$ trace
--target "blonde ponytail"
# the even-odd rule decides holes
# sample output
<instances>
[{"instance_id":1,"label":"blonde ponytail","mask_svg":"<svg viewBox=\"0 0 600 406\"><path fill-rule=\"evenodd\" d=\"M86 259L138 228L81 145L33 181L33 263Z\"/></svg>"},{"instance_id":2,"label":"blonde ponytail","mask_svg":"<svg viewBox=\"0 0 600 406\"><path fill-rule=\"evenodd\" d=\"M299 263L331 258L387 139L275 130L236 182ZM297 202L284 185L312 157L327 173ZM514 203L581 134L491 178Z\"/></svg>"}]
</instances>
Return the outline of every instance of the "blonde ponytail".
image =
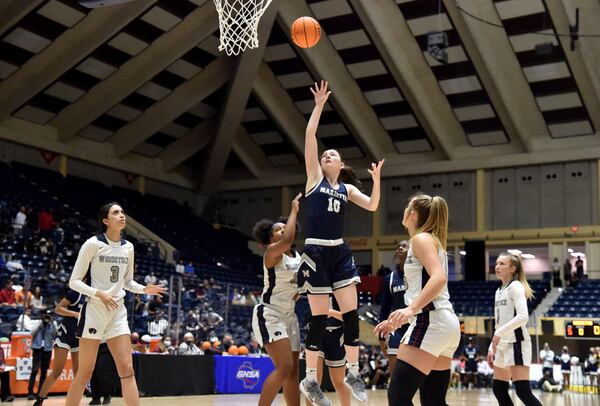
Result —
<instances>
[{"instance_id":1,"label":"blonde ponytail","mask_svg":"<svg viewBox=\"0 0 600 406\"><path fill-rule=\"evenodd\" d=\"M411 209L417 212L418 220L419 218L417 233L426 232L430 233L438 242L443 249L447 250L448 218L448 207L446 202L442 197L438 196L433 197L423 194L418 194L411 198Z\"/></svg>"}]
</instances>

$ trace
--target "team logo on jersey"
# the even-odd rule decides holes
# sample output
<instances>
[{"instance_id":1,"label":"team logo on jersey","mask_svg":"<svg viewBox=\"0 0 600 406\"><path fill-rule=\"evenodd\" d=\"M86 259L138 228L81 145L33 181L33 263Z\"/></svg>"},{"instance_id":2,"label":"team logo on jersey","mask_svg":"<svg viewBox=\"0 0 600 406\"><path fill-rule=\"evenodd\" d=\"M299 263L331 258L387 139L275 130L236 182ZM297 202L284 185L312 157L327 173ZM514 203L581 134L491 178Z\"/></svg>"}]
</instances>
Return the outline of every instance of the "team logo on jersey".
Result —
<instances>
[{"instance_id":1,"label":"team logo on jersey","mask_svg":"<svg viewBox=\"0 0 600 406\"><path fill-rule=\"evenodd\" d=\"M251 362L247 361L239 366L236 376L236 379L241 380L244 388L247 389L253 389L259 383L260 379L260 370L254 369Z\"/></svg>"},{"instance_id":2,"label":"team logo on jersey","mask_svg":"<svg viewBox=\"0 0 600 406\"><path fill-rule=\"evenodd\" d=\"M96 334L97 332L98 331L94 328L89 328L88 331L90 334Z\"/></svg>"},{"instance_id":3,"label":"team logo on jersey","mask_svg":"<svg viewBox=\"0 0 600 406\"><path fill-rule=\"evenodd\" d=\"M405 264L412 264L414 263L413 258L410 254L409 257L408 255L405 261Z\"/></svg>"},{"instance_id":4,"label":"team logo on jersey","mask_svg":"<svg viewBox=\"0 0 600 406\"><path fill-rule=\"evenodd\" d=\"M277 336L281 336L283 334L279 331L277 331L273 333L275 334L273 335Z\"/></svg>"}]
</instances>

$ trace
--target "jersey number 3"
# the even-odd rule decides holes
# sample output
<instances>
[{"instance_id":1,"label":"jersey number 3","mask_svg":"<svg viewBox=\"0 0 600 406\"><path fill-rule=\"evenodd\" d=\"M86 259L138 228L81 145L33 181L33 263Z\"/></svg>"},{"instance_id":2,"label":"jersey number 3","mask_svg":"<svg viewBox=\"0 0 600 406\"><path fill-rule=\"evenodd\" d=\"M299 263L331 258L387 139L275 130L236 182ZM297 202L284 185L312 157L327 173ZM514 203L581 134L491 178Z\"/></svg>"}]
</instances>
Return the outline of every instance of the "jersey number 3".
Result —
<instances>
[{"instance_id":1,"label":"jersey number 3","mask_svg":"<svg viewBox=\"0 0 600 406\"><path fill-rule=\"evenodd\" d=\"M339 213L341 204L339 200L335 199L332 197L331 196L328 200L329 203L327 211L332 212Z\"/></svg>"},{"instance_id":2,"label":"jersey number 3","mask_svg":"<svg viewBox=\"0 0 600 406\"><path fill-rule=\"evenodd\" d=\"M110 278L110 282L114 283L118 282L119 272L119 267L117 266L112 266L110 270L111 272Z\"/></svg>"}]
</instances>

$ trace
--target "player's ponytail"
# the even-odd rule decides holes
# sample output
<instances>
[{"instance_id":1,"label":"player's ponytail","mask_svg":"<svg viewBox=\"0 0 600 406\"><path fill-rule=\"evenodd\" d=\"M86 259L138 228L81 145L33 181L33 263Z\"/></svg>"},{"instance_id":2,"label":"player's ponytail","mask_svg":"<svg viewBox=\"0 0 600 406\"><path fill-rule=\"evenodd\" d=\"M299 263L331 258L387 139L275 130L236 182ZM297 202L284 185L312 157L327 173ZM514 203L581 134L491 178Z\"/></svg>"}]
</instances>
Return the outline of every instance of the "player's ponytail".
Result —
<instances>
[{"instance_id":1,"label":"player's ponytail","mask_svg":"<svg viewBox=\"0 0 600 406\"><path fill-rule=\"evenodd\" d=\"M448 207L446 202L442 197L438 196L433 197L423 194L419 194L411 197L411 209L417 212L418 220L418 225L417 233L424 232L430 233L438 242L445 251L447 247L448 221Z\"/></svg>"},{"instance_id":2,"label":"player's ponytail","mask_svg":"<svg viewBox=\"0 0 600 406\"><path fill-rule=\"evenodd\" d=\"M525 292L526 298L530 299L534 298L533 290L531 288L525 276L524 270L522 264L522 262L519 256L512 254L508 252L503 252L498 255L503 256L508 258L510 260L511 266L515 267L515 271L514 278L518 280L523 285Z\"/></svg>"},{"instance_id":3,"label":"player's ponytail","mask_svg":"<svg viewBox=\"0 0 600 406\"><path fill-rule=\"evenodd\" d=\"M346 184L351 184L358 188L360 191L362 188L362 183L358 178L353 168L349 166L344 166L340 171L339 177L339 181Z\"/></svg>"}]
</instances>

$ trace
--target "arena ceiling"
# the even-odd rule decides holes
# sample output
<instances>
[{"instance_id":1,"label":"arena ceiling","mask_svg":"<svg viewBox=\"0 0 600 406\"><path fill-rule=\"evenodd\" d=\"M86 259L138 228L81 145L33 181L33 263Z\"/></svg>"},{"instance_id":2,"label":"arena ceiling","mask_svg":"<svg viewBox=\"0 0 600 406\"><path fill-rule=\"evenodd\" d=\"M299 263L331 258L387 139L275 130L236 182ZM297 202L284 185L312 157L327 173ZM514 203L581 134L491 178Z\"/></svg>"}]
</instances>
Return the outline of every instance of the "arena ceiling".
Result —
<instances>
[{"instance_id":1,"label":"arena ceiling","mask_svg":"<svg viewBox=\"0 0 600 406\"><path fill-rule=\"evenodd\" d=\"M363 169L374 159L386 158L384 176L392 176L600 158L600 40L599 35L600 1L581 0L274 0L260 24L261 48L230 58L217 50L219 32L215 6L211 0L142 0L89 11L74 0L1 0L0 9L0 137L208 193L221 189L238 189L302 183L304 179L303 152L304 129L313 105L309 85L322 78L329 80L333 93L322 117L319 133L321 148L337 148L348 163ZM288 27L298 16L311 15L321 23L323 35L318 46L303 51L290 43ZM440 30L448 34L448 63L439 63L427 52L427 33ZM580 8L579 38L572 49L568 29L575 21L575 8Z\"/></svg>"}]
</instances>

